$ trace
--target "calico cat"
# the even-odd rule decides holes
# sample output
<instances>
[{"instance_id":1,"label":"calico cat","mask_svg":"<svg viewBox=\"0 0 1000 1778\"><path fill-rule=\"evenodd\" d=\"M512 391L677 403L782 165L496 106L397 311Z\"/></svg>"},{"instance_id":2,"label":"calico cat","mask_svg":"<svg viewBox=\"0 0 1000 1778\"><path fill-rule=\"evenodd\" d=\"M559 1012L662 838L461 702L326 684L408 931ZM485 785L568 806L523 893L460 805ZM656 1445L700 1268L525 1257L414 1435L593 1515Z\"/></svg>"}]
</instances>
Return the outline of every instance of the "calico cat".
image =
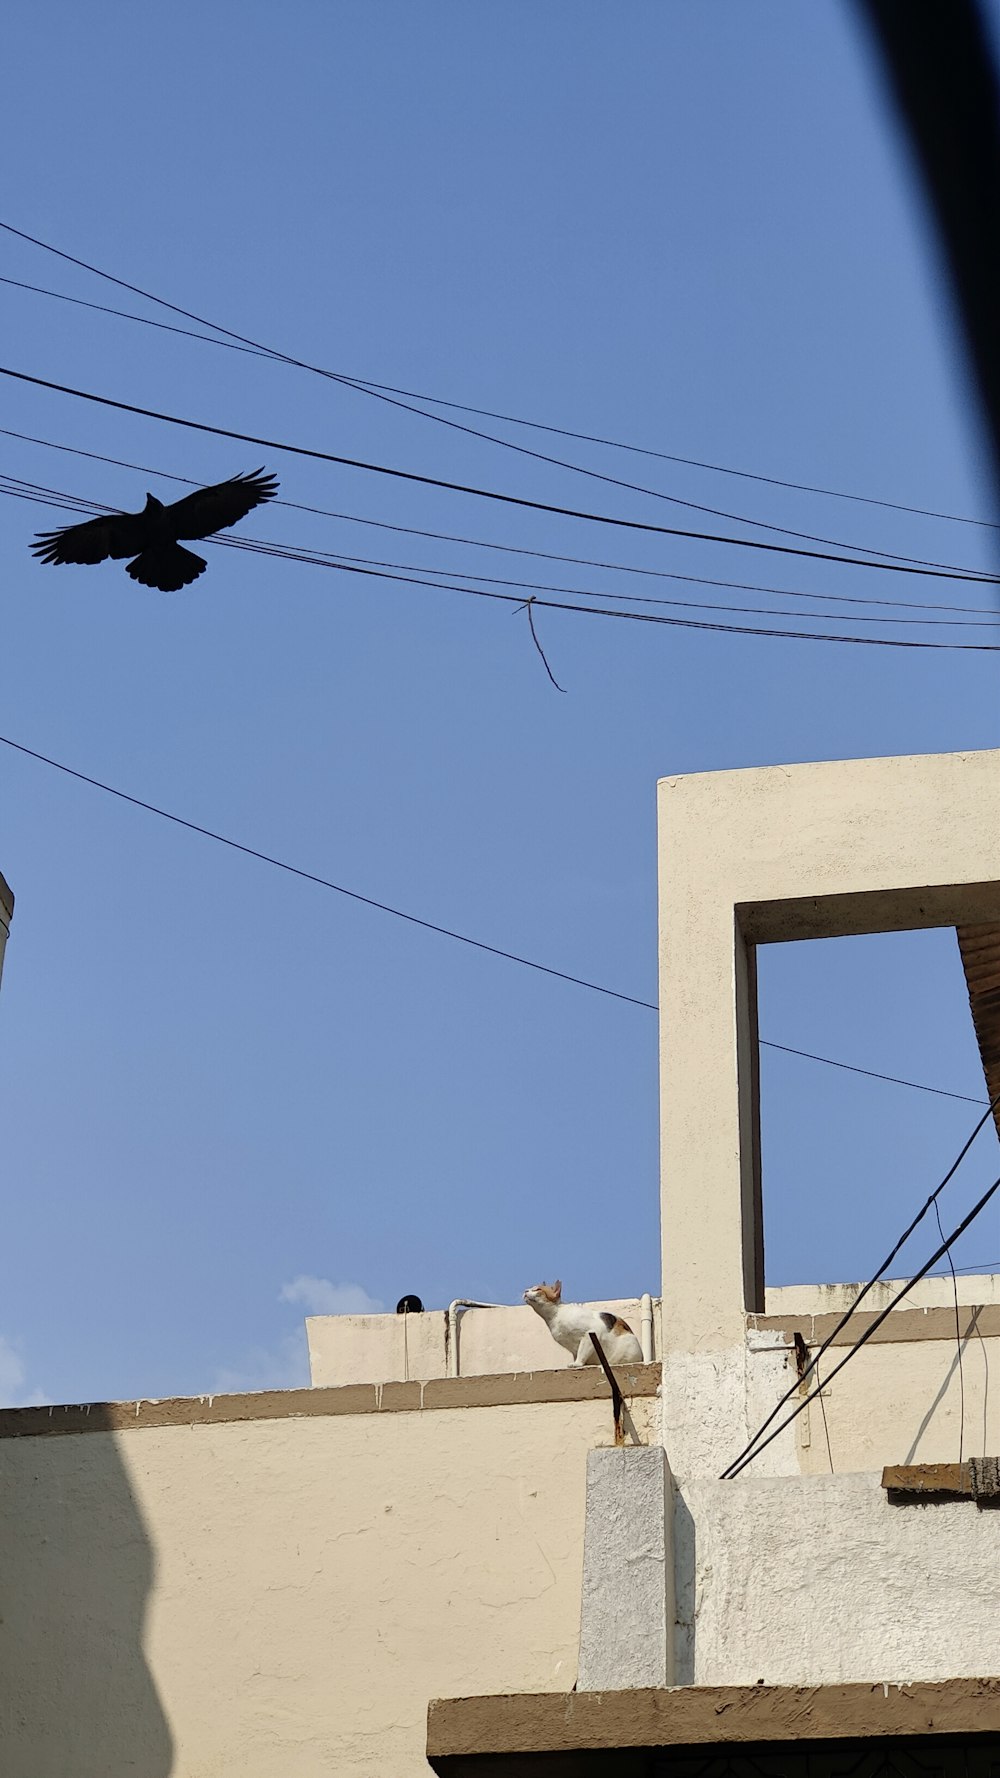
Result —
<instances>
[{"instance_id":1,"label":"calico cat","mask_svg":"<svg viewBox=\"0 0 1000 1778\"><path fill-rule=\"evenodd\" d=\"M640 1342L625 1322L607 1311L597 1311L586 1305L561 1303L561 1280L551 1285L542 1283L525 1290L524 1299L546 1322L550 1332L557 1343L573 1354L575 1366L593 1365L599 1362L590 1337L591 1332L598 1336L606 1357L611 1365L643 1362Z\"/></svg>"}]
</instances>

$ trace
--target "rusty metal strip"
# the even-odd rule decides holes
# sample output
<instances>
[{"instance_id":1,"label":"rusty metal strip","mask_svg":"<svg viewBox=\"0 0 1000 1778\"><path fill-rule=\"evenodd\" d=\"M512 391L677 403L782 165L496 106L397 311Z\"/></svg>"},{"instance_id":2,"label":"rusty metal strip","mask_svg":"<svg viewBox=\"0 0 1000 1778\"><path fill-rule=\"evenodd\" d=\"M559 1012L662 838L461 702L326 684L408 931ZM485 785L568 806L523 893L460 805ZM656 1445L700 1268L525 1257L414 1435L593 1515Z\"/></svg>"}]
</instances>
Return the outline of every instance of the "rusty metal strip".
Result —
<instances>
[{"instance_id":1,"label":"rusty metal strip","mask_svg":"<svg viewBox=\"0 0 1000 1778\"><path fill-rule=\"evenodd\" d=\"M968 1463L935 1463L926 1464L889 1466L883 1469L882 1486L887 1492L912 1495L949 1495L959 1497L971 1497L972 1489Z\"/></svg>"},{"instance_id":2,"label":"rusty metal strip","mask_svg":"<svg viewBox=\"0 0 1000 1778\"><path fill-rule=\"evenodd\" d=\"M1000 1459L987 1457L958 1463L948 1463L890 1466L883 1470L882 1485L888 1494L900 1500L932 1497L971 1498L979 1504L995 1505L1000 1502Z\"/></svg>"}]
</instances>

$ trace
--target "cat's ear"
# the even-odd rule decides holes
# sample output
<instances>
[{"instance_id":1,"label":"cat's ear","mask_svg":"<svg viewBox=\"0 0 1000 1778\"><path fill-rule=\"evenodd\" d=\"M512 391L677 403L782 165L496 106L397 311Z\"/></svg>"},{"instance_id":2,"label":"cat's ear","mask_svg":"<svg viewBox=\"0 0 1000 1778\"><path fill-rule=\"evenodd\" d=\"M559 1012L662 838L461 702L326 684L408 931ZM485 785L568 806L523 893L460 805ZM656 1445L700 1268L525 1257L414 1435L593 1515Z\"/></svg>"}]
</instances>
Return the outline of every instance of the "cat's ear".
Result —
<instances>
[{"instance_id":1,"label":"cat's ear","mask_svg":"<svg viewBox=\"0 0 1000 1778\"><path fill-rule=\"evenodd\" d=\"M556 1280L551 1287L551 1292L553 1299L558 1302L560 1300L562 1287L561 1280Z\"/></svg>"}]
</instances>

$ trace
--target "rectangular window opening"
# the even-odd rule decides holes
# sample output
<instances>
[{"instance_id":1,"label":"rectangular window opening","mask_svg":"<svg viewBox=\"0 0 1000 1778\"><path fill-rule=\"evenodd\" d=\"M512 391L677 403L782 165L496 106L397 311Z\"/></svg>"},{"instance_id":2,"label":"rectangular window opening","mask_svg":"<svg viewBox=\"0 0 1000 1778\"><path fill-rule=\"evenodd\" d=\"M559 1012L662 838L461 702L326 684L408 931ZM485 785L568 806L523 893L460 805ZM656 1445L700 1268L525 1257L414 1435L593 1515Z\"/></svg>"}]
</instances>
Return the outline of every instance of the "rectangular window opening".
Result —
<instances>
[{"instance_id":1,"label":"rectangular window opening","mask_svg":"<svg viewBox=\"0 0 1000 1778\"><path fill-rule=\"evenodd\" d=\"M955 928L950 927L761 945L757 951L760 1070L761 1168L766 1285L858 1283L869 1279L947 1170L986 1107L987 1093ZM1000 1151L991 1119L938 1202L946 1236L1000 1171ZM1000 1193L952 1250L958 1274L1000 1272ZM889 1278L909 1278L941 1242L932 1209L889 1268ZM950 1279L947 1259L933 1269Z\"/></svg>"}]
</instances>

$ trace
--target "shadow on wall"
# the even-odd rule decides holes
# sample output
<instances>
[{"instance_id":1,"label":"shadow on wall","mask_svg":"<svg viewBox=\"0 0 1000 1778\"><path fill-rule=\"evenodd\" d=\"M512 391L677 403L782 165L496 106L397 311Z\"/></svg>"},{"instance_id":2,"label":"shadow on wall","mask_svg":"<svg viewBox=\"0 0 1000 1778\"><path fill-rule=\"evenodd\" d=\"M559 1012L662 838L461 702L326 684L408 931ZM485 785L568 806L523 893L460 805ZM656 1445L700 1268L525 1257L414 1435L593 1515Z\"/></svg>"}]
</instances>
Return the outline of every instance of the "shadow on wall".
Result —
<instances>
[{"instance_id":1,"label":"shadow on wall","mask_svg":"<svg viewBox=\"0 0 1000 1778\"><path fill-rule=\"evenodd\" d=\"M28 1424L37 1429L38 1410L3 1410L0 1420L0 1771L24 1778L165 1778L173 1769L173 1740L143 1650L144 1625L154 1573L154 1553L114 1435L101 1429L106 1410L98 1403L88 1409L88 1434L23 1436Z\"/></svg>"},{"instance_id":2,"label":"shadow on wall","mask_svg":"<svg viewBox=\"0 0 1000 1778\"><path fill-rule=\"evenodd\" d=\"M694 1685L695 1667L696 1604L696 1531L693 1516L678 1488L674 1498L675 1624L675 1638L674 1651L675 1669L672 1683L679 1685Z\"/></svg>"},{"instance_id":3,"label":"shadow on wall","mask_svg":"<svg viewBox=\"0 0 1000 1778\"><path fill-rule=\"evenodd\" d=\"M973 1308L964 1333L959 1339L947 1370L933 1399L928 1406L903 1461L907 1465L917 1462L922 1440L942 1406L957 1375L962 1386L962 1368L972 1336L977 1332L983 1306ZM983 1457L987 1455L988 1434L986 1416L989 1397L989 1361L986 1345L983 1341L982 1348L985 1370L985 1385L982 1414L983 1418L982 1431ZM976 1442L974 1433L970 1446L975 1450ZM961 1409L964 1414L964 1398Z\"/></svg>"}]
</instances>

